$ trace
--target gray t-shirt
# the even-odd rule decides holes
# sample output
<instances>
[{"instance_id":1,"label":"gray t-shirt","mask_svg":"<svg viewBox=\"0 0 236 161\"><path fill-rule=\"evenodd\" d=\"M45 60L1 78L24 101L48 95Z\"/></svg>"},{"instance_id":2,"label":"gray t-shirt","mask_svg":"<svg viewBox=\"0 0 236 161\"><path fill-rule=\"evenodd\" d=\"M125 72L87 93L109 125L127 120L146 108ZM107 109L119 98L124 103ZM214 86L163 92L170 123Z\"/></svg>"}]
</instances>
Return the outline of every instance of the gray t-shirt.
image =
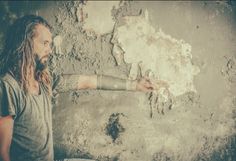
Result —
<instances>
[{"instance_id":1,"label":"gray t-shirt","mask_svg":"<svg viewBox=\"0 0 236 161\"><path fill-rule=\"evenodd\" d=\"M7 73L3 76L0 77L0 117L12 115L14 120L14 124L12 142L10 152L11 161L53 161L53 155L54 157L53 149L52 126L52 112L51 97L47 93L46 88L44 84L40 83L40 94L38 95L25 94L25 93L21 88L18 83L11 75ZM74 89L78 84L79 75L71 74L73 75L53 75L53 79L52 88L54 94L62 92L66 92Z\"/></svg>"},{"instance_id":2,"label":"gray t-shirt","mask_svg":"<svg viewBox=\"0 0 236 161\"><path fill-rule=\"evenodd\" d=\"M5 74L4 76L0 78L0 117L12 115L14 119L14 124L12 142L10 152L11 161L53 161L53 150L52 127L52 112L51 99L46 91L46 88L41 82L40 87L40 94L38 95L25 94L15 79L9 74Z\"/></svg>"}]
</instances>

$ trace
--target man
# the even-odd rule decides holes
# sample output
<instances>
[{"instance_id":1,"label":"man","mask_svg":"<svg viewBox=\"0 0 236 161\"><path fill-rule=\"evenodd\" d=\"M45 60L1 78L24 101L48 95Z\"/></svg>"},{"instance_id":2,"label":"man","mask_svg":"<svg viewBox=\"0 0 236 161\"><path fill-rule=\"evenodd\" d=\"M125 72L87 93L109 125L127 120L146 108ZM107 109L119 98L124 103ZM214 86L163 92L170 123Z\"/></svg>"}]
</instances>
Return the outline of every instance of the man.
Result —
<instances>
[{"instance_id":1,"label":"man","mask_svg":"<svg viewBox=\"0 0 236 161\"><path fill-rule=\"evenodd\" d=\"M52 91L57 89L57 92L78 89L76 90L85 89L120 90L130 90L149 91L153 89L154 87L149 80L143 78L137 81L130 81L107 76L102 76L92 75L88 76L84 75L64 75L57 77L56 81L53 82L47 67L48 57L52 51L51 46L52 40L51 27L42 17L31 15L16 20L14 24L9 29L9 31L6 36L5 46L0 58L1 62L0 93L0 161L53 161L53 150L51 104Z\"/></svg>"}]
</instances>

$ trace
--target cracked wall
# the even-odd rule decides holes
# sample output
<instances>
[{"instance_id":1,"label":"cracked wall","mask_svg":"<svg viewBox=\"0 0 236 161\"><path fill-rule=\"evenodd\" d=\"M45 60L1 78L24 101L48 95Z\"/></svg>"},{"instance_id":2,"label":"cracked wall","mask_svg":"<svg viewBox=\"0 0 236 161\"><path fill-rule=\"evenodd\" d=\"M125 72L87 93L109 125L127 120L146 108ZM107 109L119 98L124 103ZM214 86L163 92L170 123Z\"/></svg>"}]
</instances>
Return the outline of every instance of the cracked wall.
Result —
<instances>
[{"instance_id":1,"label":"cracked wall","mask_svg":"<svg viewBox=\"0 0 236 161\"><path fill-rule=\"evenodd\" d=\"M105 161L111 160L130 161L165 161L230 160L235 160L236 143L235 138L235 110L236 106L235 89L236 62L235 55L236 50L235 43L235 4L228 2L165 2L119 1L110 2L76 1L58 2L53 1L44 3L34 2L15 3L1 2L2 22L6 22L1 28L0 40L7 26L17 17L29 13L35 13L46 18L53 26L54 55L50 62L50 68L55 73L103 74L133 79L142 75L146 75L157 81L165 81L171 94L165 99L165 89L151 93L115 91L74 91L60 94L54 99L53 122L55 157L59 159L66 158L87 158Z\"/></svg>"}]
</instances>

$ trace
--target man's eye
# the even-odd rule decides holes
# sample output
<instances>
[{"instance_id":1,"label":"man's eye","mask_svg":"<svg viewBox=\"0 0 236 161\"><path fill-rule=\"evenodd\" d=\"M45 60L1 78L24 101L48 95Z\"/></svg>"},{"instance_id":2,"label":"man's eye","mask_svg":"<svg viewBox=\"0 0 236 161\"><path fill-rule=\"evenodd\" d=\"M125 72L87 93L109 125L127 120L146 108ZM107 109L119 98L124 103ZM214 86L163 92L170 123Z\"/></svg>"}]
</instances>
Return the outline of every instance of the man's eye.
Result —
<instances>
[{"instance_id":1,"label":"man's eye","mask_svg":"<svg viewBox=\"0 0 236 161\"><path fill-rule=\"evenodd\" d=\"M48 47L52 48L53 46L53 44L48 42L44 42L43 45L44 43L44 47Z\"/></svg>"}]
</instances>

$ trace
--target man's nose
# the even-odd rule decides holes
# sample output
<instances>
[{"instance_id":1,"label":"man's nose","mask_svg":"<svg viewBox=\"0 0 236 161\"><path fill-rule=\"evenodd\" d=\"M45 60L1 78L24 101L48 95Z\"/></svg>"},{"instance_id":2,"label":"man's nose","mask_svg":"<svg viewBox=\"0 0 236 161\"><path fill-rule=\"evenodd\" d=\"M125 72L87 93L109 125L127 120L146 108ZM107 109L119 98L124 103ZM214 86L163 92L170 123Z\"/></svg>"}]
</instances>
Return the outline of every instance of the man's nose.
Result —
<instances>
[{"instance_id":1,"label":"man's nose","mask_svg":"<svg viewBox=\"0 0 236 161\"><path fill-rule=\"evenodd\" d=\"M52 54L52 47L50 45L48 48L48 54Z\"/></svg>"}]
</instances>

